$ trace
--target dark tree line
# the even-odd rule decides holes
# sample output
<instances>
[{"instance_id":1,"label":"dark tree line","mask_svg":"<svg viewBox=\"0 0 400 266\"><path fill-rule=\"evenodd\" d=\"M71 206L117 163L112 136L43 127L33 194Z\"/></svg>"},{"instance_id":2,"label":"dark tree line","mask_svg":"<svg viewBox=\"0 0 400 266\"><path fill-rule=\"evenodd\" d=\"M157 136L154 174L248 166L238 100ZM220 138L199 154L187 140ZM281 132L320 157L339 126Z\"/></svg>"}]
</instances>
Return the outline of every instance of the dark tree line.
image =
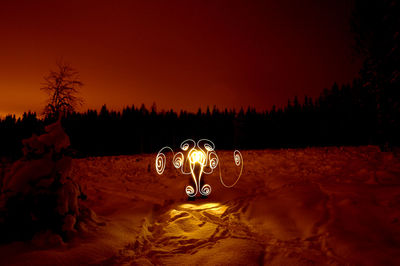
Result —
<instances>
[{"instance_id":1,"label":"dark tree line","mask_svg":"<svg viewBox=\"0 0 400 266\"><path fill-rule=\"evenodd\" d=\"M368 91L364 89L363 82L359 78L350 85L339 86L335 83L330 90L326 89L316 100L306 96L300 100L296 97L288 102L284 108L273 108L269 111L259 112L250 107L245 110L220 110L214 107L196 113L168 111L157 112L155 106L149 109L144 106L138 107L133 106L125 108L121 111L112 111L103 106L100 111L92 110L83 113L73 112L62 118L62 123L78 156L144 153L154 152L166 145L178 146L186 138L207 138L214 141L219 149L248 149L309 147L310 146L386 144L399 145L400 120L393 121L389 131L379 127L382 123L376 123L380 117ZM34 113L27 113L17 119L11 115L0 121L1 155L18 156L20 151L21 139L43 132L44 125L51 122L51 119L39 120Z\"/></svg>"},{"instance_id":2,"label":"dark tree line","mask_svg":"<svg viewBox=\"0 0 400 266\"><path fill-rule=\"evenodd\" d=\"M318 98L314 99L307 97L290 99L284 108L276 108L263 112L257 112L252 108L237 110L220 110L213 108L194 113L169 111L157 112L154 105L149 111L143 105L139 108L134 106L124 108L121 112L109 110L104 105L100 111L92 110L82 113L73 112L69 109L63 111L62 122L71 140L72 146L77 152L78 156L140 153L145 152L155 152L164 145L178 146L186 138L207 138L214 141L219 149L231 149L235 148L248 149L279 148L336 145L362 145L373 144L388 148L392 145L400 145L400 20L400 6L398 0L384 0L370 1L356 0L351 20L351 27L354 35L355 49L364 61L359 77L350 84L340 86L333 84L332 88L324 90ZM21 139L43 132L44 125L55 119L54 115L42 120L38 119L34 113L25 113L21 119L14 116L8 116L0 121L0 156L18 157L22 146ZM57 79L52 79L47 86L52 92L76 87L59 83ZM69 71L72 76L60 75L63 79L75 81L75 72ZM60 67L58 74L64 73Z\"/></svg>"}]
</instances>

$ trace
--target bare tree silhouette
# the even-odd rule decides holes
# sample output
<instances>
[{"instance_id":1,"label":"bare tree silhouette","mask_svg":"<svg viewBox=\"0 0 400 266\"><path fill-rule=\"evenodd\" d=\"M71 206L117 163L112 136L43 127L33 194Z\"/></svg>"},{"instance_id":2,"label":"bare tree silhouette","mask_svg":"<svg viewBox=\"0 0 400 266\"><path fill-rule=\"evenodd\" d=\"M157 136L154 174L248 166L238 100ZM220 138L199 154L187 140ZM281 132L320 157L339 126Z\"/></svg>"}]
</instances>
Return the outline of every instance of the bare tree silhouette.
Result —
<instances>
[{"instance_id":1,"label":"bare tree silhouette","mask_svg":"<svg viewBox=\"0 0 400 266\"><path fill-rule=\"evenodd\" d=\"M63 61L57 61L57 71L50 71L49 75L44 77L45 81L41 90L45 91L49 96L48 102L44 110L44 114L48 117L58 118L74 111L77 106L83 104L83 100L80 96L78 98L79 90L84 84L80 81L79 73L67 63Z\"/></svg>"}]
</instances>

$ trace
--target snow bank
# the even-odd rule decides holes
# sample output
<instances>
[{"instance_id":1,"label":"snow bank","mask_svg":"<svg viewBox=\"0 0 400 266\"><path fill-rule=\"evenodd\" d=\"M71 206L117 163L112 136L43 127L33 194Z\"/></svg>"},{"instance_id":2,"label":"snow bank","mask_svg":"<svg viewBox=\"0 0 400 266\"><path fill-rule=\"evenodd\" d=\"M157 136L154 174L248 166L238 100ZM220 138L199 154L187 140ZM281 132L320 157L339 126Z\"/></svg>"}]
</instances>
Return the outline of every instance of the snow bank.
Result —
<instances>
[{"instance_id":1,"label":"snow bank","mask_svg":"<svg viewBox=\"0 0 400 266\"><path fill-rule=\"evenodd\" d=\"M72 178L70 174L72 159L68 154L69 138L65 133L59 121L44 128L46 133L39 136L34 135L30 138L23 141L23 158L12 164L1 180L0 189L0 230L2 237L1 242L7 242L15 240L32 240L33 244L41 248L49 246L63 246L65 240L69 240L80 231L84 231L89 224L98 224L93 212L80 203L83 196L79 186Z\"/></svg>"}]
</instances>

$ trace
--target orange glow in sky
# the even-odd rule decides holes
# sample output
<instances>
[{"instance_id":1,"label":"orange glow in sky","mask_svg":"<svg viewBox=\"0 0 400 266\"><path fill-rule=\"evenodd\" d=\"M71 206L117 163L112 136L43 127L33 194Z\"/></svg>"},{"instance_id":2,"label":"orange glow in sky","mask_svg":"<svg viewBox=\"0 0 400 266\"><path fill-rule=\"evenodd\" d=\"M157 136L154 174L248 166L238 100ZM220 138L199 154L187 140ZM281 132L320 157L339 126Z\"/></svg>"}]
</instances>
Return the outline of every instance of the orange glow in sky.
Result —
<instances>
[{"instance_id":1,"label":"orange glow in sky","mask_svg":"<svg viewBox=\"0 0 400 266\"><path fill-rule=\"evenodd\" d=\"M47 95L40 90L42 79L55 65L56 60L62 58L78 70L85 85L80 92L86 103L81 109L98 108L103 104L115 109L134 104L140 106L143 102L148 107L155 101L159 110L168 109L196 111L200 107L238 108L252 106L260 110L269 109L274 104L281 106L294 96L316 96L326 87L330 87L334 81L342 83L351 81L357 74L360 65L352 55L351 45L352 37L349 31L349 16L351 8L349 1L334 1L322 4L318 1L307 0L294 3L282 3L276 1L82 1L18 1L5 0L0 3L0 115L31 110L41 112Z\"/></svg>"}]
</instances>

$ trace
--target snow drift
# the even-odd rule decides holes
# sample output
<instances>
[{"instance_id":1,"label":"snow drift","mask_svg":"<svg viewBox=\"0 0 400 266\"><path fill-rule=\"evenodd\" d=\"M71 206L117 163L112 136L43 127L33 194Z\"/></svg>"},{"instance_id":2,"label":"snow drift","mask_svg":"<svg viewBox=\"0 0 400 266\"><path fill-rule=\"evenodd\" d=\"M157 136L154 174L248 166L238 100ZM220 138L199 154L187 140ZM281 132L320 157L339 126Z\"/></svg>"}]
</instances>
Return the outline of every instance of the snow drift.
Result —
<instances>
[{"instance_id":1,"label":"snow drift","mask_svg":"<svg viewBox=\"0 0 400 266\"><path fill-rule=\"evenodd\" d=\"M12 164L1 180L0 209L0 222L1 242L9 242L15 240L32 240L38 246L59 246L76 235L78 231L85 232L88 224L95 222L95 214L80 202L86 197L81 191L79 185L70 176L72 157L68 155L70 143L69 139L63 130L60 121L45 127L46 134L38 136L34 135L30 138L23 141L23 158Z\"/></svg>"}]
</instances>

